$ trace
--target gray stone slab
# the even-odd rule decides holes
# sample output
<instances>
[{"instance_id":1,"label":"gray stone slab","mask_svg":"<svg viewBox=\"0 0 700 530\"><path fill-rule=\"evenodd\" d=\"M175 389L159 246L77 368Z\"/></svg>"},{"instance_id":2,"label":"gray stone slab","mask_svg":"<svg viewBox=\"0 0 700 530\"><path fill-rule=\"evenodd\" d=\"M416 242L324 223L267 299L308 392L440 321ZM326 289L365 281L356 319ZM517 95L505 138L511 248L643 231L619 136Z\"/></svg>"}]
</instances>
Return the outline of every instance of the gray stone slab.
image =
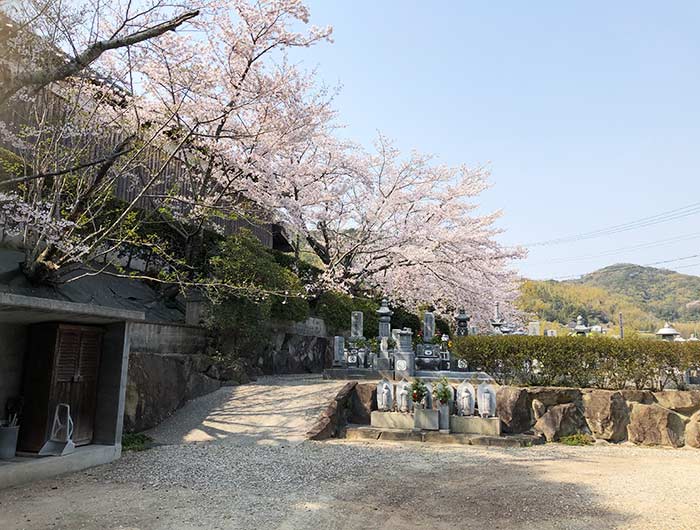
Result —
<instances>
[{"instance_id":1,"label":"gray stone slab","mask_svg":"<svg viewBox=\"0 0 700 530\"><path fill-rule=\"evenodd\" d=\"M414 428L421 430L432 430L436 431L439 430L439 413L437 410L416 408L414 411Z\"/></svg>"},{"instance_id":2,"label":"gray stone slab","mask_svg":"<svg viewBox=\"0 0 700 530\"><path fill-rule=\"evenodd\" d=\"M414 427L414 419L413 414L408 413L372 411L370 423L372 428L391 429L397 429L412 430Z\"/></svg>"},{"instance_id":3,"label":"gray stone slab","mask_svg":"<svg viewBox=\"0 0 700 530\"><path fill-rule=\"evenodd\" d=\"M460 416L452 415L450 418L450 429L453 433L485 435L498 437L501 433L501 423L499 418L483 418L475 416Z\"/></svg>"},{"instance_id":4,"label":"gray stone slab","mask_svg":"<svg viewBox=\"0 0 700 530\"><path fill-rule=\"evenodd\" d=\"M74 453L65 456L41 458L29 457L17 457L11 460L1 461L0 466L0 489L8 487L53 477L61 474L78 471L111 462L119 458L121 454L121 445L102 445L92 444L76 448Z\"/></svg>"}]
</instances>

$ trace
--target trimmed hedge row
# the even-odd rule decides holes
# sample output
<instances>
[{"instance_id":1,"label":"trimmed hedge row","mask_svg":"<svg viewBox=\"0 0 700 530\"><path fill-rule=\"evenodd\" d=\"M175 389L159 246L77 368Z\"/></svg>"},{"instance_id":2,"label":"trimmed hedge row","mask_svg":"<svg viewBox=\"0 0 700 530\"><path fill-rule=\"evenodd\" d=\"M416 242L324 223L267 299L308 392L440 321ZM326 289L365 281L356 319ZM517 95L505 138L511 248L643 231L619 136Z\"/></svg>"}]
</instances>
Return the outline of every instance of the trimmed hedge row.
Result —
<instances>
[{"instance_id":1,"label":"trimmed hedge row","mask_svg":"<svg viewBox=\"0 0 700 530\"><path fill-rule=\"evenodd\" d=\"M467 361L471 369L485 371L504 384L588 387L619 389L632 385L636 388L662 389L672 381L678 389L685 386L684 374L689 369L700 367L700 342L687 342L683 343L637 338L616 339L604 337L479 336L455 338L453 349L456 356Z\"/></svg>"}]
</instances>

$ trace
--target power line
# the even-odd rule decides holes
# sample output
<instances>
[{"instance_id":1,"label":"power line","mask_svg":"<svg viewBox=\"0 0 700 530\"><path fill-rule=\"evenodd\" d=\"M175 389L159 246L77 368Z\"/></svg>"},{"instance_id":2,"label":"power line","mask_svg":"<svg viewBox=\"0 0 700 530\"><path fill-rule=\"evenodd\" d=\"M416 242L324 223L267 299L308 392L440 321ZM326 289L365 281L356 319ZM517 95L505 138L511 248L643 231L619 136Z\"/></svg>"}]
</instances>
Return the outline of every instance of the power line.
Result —
<instances>
[{"instance_id":1,"label":"power line","mask_svg":"<svg viewBox=\"0 0 700 530\"><path fill-rule=\"evenodd\" d=\"M554 264L565 263L588 260L603 257L620 254L630 251L663 246L668 244L691 240L700 238L700 232L691 234L647 242L632 246L615 249L596 254L592 254L565 258L557 258L543 262L532 262L532 264Z\"/></svg>"},{"instance_id":2,"label":"power line","mask_svg":"<svg viewBox=\"0 0 700 530\"><path fill-rule=\"evenodd\" d=\"M578 234L530 243L522 245L526 247L547 246L572 242L606 236L675 220L700 213L700 203L694 203L684 207L666 211L655 215L646 217L625 223Z\"/></svg>"}]
</instances>

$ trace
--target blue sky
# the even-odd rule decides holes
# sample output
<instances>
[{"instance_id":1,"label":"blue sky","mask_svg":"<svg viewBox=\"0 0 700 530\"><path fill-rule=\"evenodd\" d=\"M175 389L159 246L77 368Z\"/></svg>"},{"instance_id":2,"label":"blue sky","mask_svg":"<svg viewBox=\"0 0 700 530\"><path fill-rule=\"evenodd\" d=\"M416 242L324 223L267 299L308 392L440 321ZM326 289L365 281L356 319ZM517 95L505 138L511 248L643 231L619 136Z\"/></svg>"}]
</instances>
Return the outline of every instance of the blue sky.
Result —
<instances>
[{"instance_id":1,"label":"blue sky","mask_svg":"<svg viewBox=\"0 0 700 530\"><path fill-rule=\"evenodd\" d=\"M700 202L698 171L700 164L700 2L565 2L353 1L309 0L313 23L334 25L334 41L293 55L308 67L316 67L322 80L331 85L343 85L336 105L349 136L367 145L379 129L406 150L413 148L438 155L445 163L490 164L492 188L481 197L483 211L503 210L501 241L505 244L523 244L592 231ZM615 262L651 263L700 254L700 212L680 219L594 239L531 248L529 258L516 265L523 275L534 278L557 278L578 275ZM664 266L689 274L700 274L700 257L670 262ZM644 245L688 235L684 240L653 246Z\"/></svg>"}]
</instances>

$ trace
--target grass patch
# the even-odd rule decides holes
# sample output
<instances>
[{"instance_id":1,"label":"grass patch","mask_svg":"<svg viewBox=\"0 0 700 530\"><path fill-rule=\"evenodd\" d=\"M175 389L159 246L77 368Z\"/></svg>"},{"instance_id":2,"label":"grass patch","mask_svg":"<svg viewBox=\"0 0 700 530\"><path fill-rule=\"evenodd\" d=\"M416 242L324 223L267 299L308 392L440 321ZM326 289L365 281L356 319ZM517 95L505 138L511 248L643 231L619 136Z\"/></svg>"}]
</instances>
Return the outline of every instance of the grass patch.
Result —
<instances>
[{"instance_id":1,"label":"grass patch","mask_svg":"<svg viewBox=\"0 0 700 530\"><path fill-rule=\"evenodd\" d=\"M578 433L560 438L559 442L565 445L574 446L581 446L590 445L594 443L594 439L590 435L586 434L582 434Z\"/></svg>"},{"instance_id":2,"label":"grass patch","mask_svg":"<svg viewBox=\"0 0 700 530\"><path fill-rule=\"evenodd\" d=\"M144 434L140 433L127 433L122 435L122 447L123 451L141 451L145 450L149 448L150 444L153 440L148 436Z\"/></svg>"}]
</instances>

